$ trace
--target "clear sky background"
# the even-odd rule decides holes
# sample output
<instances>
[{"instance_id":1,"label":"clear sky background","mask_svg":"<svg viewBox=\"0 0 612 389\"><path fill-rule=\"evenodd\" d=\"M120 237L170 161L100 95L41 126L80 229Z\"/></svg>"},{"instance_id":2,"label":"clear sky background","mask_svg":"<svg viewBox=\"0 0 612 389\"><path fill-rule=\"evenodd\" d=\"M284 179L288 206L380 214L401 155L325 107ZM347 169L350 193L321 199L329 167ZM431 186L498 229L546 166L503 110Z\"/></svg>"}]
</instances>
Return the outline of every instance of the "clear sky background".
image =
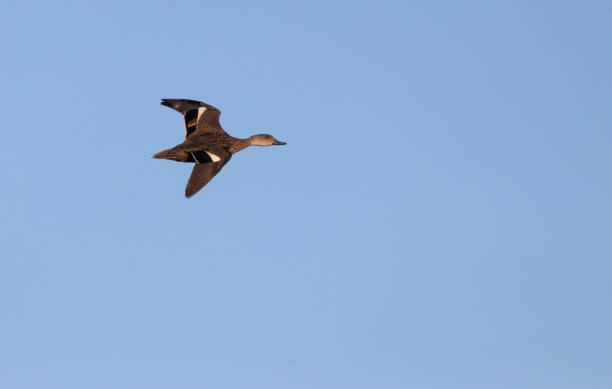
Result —
<instances>
[{"instance_id":1,"label":"clear sky background","mask_svg":"<svg viewBox=\"0 0 612 389\"><path fill-rule=\"evenodd\" d=\"M3 2L0 17L0 104L3 137L0 146L0 387L13 389L200 388L416 388L422 389L612 388L612 70L612 6L609 1L233 2ZM267 132L288 143L285 147L253 148L240 152L208 186L189 201L183 195L191 165L150 158L156 152L182 142L185 133L180 115L158 103L163 97L200 99L222 109L221 124L235 137Z\"/></svg>"}]
</instances>

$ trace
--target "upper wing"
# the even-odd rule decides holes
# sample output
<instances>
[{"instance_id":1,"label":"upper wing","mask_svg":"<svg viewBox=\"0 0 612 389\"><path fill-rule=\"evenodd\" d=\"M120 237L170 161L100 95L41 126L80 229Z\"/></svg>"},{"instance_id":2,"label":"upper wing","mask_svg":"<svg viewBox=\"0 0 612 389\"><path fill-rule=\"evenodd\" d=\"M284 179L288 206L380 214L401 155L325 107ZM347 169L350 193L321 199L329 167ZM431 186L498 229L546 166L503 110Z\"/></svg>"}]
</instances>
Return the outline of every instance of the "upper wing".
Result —
<instances>
[{"instance_id":1,"label":"upper wing","mask_svg":"<svg viewBox=\"0 0 612 389\"><path fill-rule=\"evenodd\" d=\"M220 111L216 108L208 104L199 101L184 99L162 99L161 104L174 109L180 112L184 115L186 134L186 138L190 136L194 131L209 132L209 133L220 132L225 133L221 126L219 121Z\"/></svg>"},{"instance_id":2,"label":"upper wing","mask_svg":"<svg viewBox=\"0 0 612 389\"><path fill-rule=\"evenodd\" d=\"M188 199L193 196L213 178L231 158L231 153L224 149L220 148L214 148L206 151L193 152L192 155L196 161L195 165L193 169L185 190L185 195ZM210 161L208 162L203 162L203 160Z\"/></svg>"}]
</instances>

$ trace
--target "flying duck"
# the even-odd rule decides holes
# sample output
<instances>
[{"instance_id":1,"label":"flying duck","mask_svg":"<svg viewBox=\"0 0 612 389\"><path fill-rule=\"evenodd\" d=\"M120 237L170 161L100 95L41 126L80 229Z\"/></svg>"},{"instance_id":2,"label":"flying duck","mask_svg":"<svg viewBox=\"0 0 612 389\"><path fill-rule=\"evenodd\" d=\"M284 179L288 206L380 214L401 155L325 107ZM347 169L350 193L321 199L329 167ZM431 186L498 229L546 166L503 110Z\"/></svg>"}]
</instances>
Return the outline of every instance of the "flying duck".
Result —
<instances>
[{"instance_id":1,"label":"flying duck","mask_svg":"<svg viewBox=\"0 0 612 389\"><path fill-rule=\"evenodd\" d=\"M186 138L184 142L174 147L155 154L154 158L174 160L181 162L191 162L195 164L185 190L185 195L188 199L193 196L213 178L231 158L233 154L249 146L285 145L287 143L276 140L273 136L266 134L254 135L246 139L232 137L224 131L219 122L220 112L217 108L199 101L184 99L162 99L161 104L174 109L184 115Z\"/></svg>"}]
</instances>

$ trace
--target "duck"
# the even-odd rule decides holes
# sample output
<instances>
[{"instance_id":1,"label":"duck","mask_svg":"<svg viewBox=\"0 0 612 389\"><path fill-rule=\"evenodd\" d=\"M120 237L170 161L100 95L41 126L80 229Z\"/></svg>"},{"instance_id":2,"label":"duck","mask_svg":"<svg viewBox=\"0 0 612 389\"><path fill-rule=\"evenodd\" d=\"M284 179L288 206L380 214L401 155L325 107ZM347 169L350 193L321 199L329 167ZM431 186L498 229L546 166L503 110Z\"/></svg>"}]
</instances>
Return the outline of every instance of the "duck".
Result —
<instances>
[{"instance_id":1,"label":"duck","mask_svg":"<svg viewBox=\"0 0 612 389\"><path fill-rule=\"evenodd\" d=\"M170 160L195 164L192 171L185 189L185 197L190 198L203 188L229 161L234 154L250 146L286 145L286 142L281 142L271 135L267 134L257 134L245 139L233 137L224 131L220 124L220 110L210 105L200 101L185 99L162 99L161 104L179 112L184 116L185 134L185 141L177 146L154 154L153 158Z\"/></svg>"}]
</instances>

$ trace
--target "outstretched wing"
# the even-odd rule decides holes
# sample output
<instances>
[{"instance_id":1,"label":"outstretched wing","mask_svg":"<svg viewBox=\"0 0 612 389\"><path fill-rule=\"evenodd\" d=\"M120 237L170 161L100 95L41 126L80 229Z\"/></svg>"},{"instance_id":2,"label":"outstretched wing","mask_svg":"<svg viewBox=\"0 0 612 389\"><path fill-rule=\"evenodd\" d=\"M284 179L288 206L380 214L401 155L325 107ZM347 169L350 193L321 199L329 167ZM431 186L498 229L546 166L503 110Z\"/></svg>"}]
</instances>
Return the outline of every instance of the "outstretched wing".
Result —
<instances>
[{"instance_id":1,"label":"outstretched wing","mask_svg":"<svg viewBox=\"0 0 612 389\"><path fill-rule=\"evenodd\" d=\"M224 149L220 148L213 148L213 149L194 152L191 153L191 157L195 159L195 164L185 190L185 196L189 198L196 194L201 189L216 175L229 160L231 157L231 153Z\"/></svg>"},{"instance_id":2,"label":"outstretched wing","mask_svg":"<svg viewBox=\"0 0 612 389\"><path fill-rule=\"evenodd\" d=\"M186 138L190 136L194 131L198 130L202 132L207 132L211 133L220 132L225 133L221 126L219 121L220 111L216 108L208 104L199 101L186 99L162 99L161 104L169 107L181 112L184 116L186 134Z\"/></svg>"}]
</instances>

